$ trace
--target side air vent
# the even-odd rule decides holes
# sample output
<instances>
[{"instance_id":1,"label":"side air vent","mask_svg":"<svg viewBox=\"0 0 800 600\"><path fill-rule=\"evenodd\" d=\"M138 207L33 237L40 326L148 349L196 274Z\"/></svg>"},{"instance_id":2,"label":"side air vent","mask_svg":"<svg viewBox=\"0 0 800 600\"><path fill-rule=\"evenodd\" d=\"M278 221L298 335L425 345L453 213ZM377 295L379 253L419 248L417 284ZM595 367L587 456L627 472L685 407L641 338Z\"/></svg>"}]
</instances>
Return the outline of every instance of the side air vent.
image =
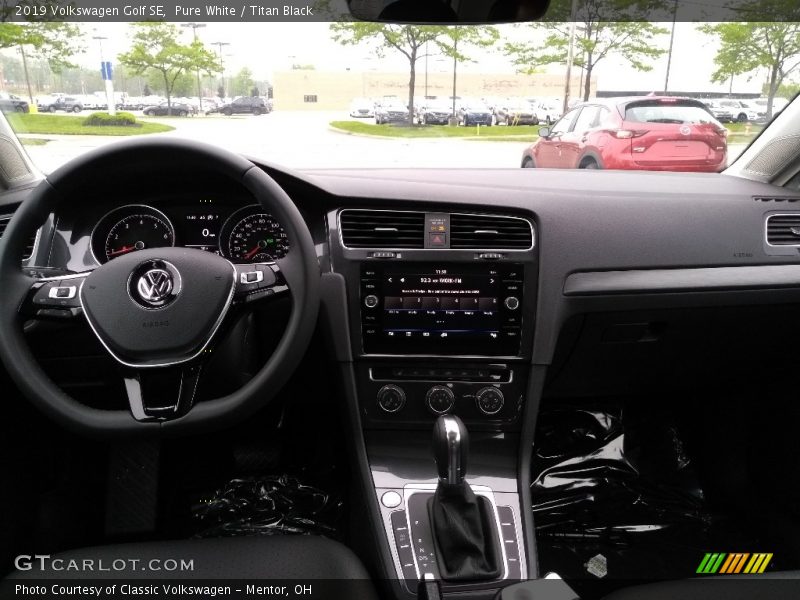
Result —
<instances>
[{"instance_id":1,"label":"side air vent","mask_svg":"<svg viewBox=\"0 0 800 600\"><path fill-rule=\"evenodd\" d=\"M793 214L788 214L772 215L767 217L766 228L767 243L774 246L800 246L800 212Z\"/></svg>"},{"instance_id":2,"label":"side air vent","mask_svg":"<svg viewBox=\"0 0 800 600\"><path fill-rule=\"evenodd\" d=\"M22 260L26 260L32 256L35 243L36 235L34 234L31 238L26 246L25 252ZM6 228L12 216L13 215L0 215L0 238L4 233Z\"/></svg>"},{"instance_id":3,"label":"side air vent","mask_svg":"<svg viewBox=\"0 0 800 600\"><path fill-rule=\"evenodd\" d=\"M492 249L525 250L533 247L533 235L531 226L529 222L521 218L500 216L491 216L475 214L452 214L450 219L451 239L451 248L466 249Z\"/></svg>"},{"instance_id":4,"label":"side air vent","mask_svg":"<svg viewBox=\"0 0 800 600\"><path fill-rule=\"evenodd\" d=\"M425 213L421 212L416 212L372 210L367 209L363 210L348 209L340 212L340 230L344 246L351 248L424 248Z\"/></svg>"}]
</instances>

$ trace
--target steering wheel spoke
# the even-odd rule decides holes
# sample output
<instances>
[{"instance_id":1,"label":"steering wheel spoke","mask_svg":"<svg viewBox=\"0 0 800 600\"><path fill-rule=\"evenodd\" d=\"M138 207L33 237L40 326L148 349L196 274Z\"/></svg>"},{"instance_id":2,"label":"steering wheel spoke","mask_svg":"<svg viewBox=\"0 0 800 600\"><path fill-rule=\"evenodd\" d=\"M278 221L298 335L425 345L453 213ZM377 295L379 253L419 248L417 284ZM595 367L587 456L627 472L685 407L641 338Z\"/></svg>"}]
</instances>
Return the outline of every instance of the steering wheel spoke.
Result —
<instances>
[{"instance_id":1,"label":"steering wheel spoke","mask_svg":"<svg viewBox=\"0 0 800 600\"><path fill-rule=\"evenodd\" d=\"M125 387L132 416L138 421L162 421L179 417L187 413L193 405L203 367L203 361L198 361L176 367L130 370L124 376Z\"/></svg>"},{"instance_id":2,"label":"steering wheel spoke","mask_svg":"<svg viewBox=\"0 0 800 600\"><path fill-rule=\"evenodd\" d=\"M62 320L75 318L83 314L80 299L80 289L89 272L54 278L38 279L33 281L29 291L19 309L22 315L29 318Z\"/></svg>"},{"instance_id":3,"label":"steering wheel spoke","mask_svg":"<svg viewBox=\"0 0 800 600\"><path fill-rule=\"evenodd\" d=\"M256 263L254 264L236 264L236 287L234 299L238 302L249 303L279 297L289 292L289 287L279 266L274 263Z\"/></svg>"}]
</instances>

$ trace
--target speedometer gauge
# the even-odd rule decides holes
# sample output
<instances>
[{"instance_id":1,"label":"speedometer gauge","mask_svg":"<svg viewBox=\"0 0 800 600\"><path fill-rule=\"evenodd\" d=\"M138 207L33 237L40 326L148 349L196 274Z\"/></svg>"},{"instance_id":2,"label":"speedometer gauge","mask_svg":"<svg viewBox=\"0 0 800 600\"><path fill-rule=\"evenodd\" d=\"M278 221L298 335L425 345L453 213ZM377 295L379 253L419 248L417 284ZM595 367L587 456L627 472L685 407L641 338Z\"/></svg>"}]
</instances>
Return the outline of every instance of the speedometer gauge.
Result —
<instances>
[{"instance_id":1,"label":"speedometer gauge","mask_svg":"<svg viewBox=\"0 0 800 600\"><path fill-rule=\"evenodd\" d=\"M260 207L252 206L240 210L233 214L223 228L223 234L222 243L226 245L225 254L231 261L243 263L270 262L284 257L289 249L287 236L280 224L270 215L261 211Z\"/></svg>"},{"instance_id":2,"label":"speedometer gauge","mask_svg":"<svg viewBox=\"0 0 800 600\"><path fill-rule=\"evenodd\" d=\"M175 240L174 228L169 220L161 211L145 205L127 205L119 208L107 214L98 224L92 234L92 250L98 262L106 262L123 255L143 249L174 246Z\"/></svg>"}]
</instances>

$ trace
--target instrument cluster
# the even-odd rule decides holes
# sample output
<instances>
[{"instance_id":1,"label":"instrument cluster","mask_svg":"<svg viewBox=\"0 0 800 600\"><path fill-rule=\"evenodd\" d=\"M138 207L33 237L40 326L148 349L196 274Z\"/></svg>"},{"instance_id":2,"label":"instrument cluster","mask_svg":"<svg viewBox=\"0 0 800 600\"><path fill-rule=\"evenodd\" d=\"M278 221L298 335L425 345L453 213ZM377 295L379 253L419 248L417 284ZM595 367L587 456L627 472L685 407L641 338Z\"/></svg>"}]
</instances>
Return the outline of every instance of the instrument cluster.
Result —
<instances>
[{"instance_id":1,"label":"instrument cluster","mask_svg":"<svg viewBox=\"0 0 800 600\"><path fill-rule=\"evenodd\" d=\"M284 257L289 249L288 238L280 223L256 203L242 207L217 203L210 200L200 200L193 203L185 203L157 208L147 204L129 204L115 208L104 215L93 228L90 242L91 252L95 260L101 264L123 255L148 248L171 246L179 246L215 252L236 263L252 263L271 262Z\"/></svg>"}]
</instances>

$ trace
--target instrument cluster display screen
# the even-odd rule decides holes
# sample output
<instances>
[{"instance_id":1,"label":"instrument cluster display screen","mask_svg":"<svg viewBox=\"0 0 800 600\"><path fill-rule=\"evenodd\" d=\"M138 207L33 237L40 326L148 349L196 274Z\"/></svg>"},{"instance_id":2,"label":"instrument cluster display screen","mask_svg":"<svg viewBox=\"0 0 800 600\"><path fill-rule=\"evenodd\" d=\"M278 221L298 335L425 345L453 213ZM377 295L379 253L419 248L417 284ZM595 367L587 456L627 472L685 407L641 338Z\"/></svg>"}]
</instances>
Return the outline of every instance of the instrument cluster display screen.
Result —
<instances>
[{"instance_id":1,"label":"instrument cluster display screen","mask_svg":"<svg viewBox=\"0 0 800 600\"><path fill-rule=\"evenodd\" d=\"M439 353L478 354L483 355L516 354L519 346L522 288L521 267L511 265L502 267L479 264L400 264L373 268L365 266L362 270L362 320L366 352L435 354Z\"/></svg>"}]
</instances>

